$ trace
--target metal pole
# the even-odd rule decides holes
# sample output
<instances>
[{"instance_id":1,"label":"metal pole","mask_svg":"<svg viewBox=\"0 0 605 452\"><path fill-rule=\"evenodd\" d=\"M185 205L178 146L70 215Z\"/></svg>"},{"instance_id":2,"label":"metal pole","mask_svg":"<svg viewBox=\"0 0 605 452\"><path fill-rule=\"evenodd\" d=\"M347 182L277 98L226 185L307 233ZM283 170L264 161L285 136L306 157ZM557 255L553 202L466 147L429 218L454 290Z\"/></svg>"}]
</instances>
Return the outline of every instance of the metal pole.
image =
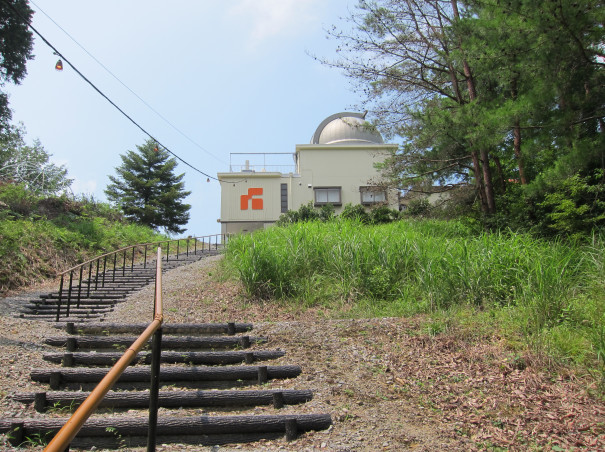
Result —
<instances>
[{"instance_id":1,"label":"metal pole","mask_svg":"<svg viewBox=\"0 0 605 452\"><path fill-rule=\"evenodd\" d=\"M103 274L102 285L103 288L105 285L105 278L106 270L107 256L104 256Z\"/></svg>"},{"instance_id":2,"label":"metal pole","mask_svg":"<svg viewBox=\"0 0 605 452\"><path fill-rule=\"evenodd\" d=\"M68 295L67 306L66 317L69 317L70 309L71 297L72 289L73 273L73 269L70 273L70 278L69 282Z\"/></svg>"},{"instance_id":3,"label":"metal pole","mask_svg":"<svg viewBox=\"0 0 605 452\"><path fill-rule=\"evenodd\" d=\"M154 334L152 340L152 351L151 372L150 393L149 416L147 448L147 452L155 452L156 448L157 416L159 405L159 384L161 350L162 332L161 326Z\"/></svg>"},{"instance_id":4,"label":"metal pole","mask_svg":"<svg viewBox=\"0 0 605 452\"><path fill-rule=\"evenodd\" d=\"M189 242L190 238L188 237L186 241L186 255L188 258L189 254Z\"/></svg>"},{"instance_id":5,"label":"metal pole","mask_svg":"<svg viewBox=\"0 0 605 452\"><path fill-rule=\"evenodd\" d=\"M146 270L146 263L147 265L146 259L147 261L147 245L145 245L144 250L144 267Z\"/></svg>"},{"instance_id":6,"label":"metal pole","mask_svg":"<svg viewBox=\"0 0 605 452\"><path fill-rule=\"evenodd\" d=\"M177 240L177 250L176 255L178 261L179 258L180 242L180 241L181 240Z\"/></svg>"},{"instance_id":7,"label":"metal pole","mask_svg":"<svg viewBox=\"0 0 605 452\"><path fill-rule=\"evenodd\" d=\"M80 266L79 279L78 293L77 300L77 307L79 308L80 306L82 282L83 270L83 266Z\"/></svg>"},{"instance_id":8,"label":"metal pole","mask_svg":"<svg viewBox=\"0 0 605 452\"><path fill-rule=\"evenodd\" d=\"M123 272L122 276L124 277L125 276L125 272L126 256L126 250L124 250L123 255Z\"/></svg>"},{"instance_id":9,"label":"metal pole","mask_svg":"<svg viewBox=\"0 0 605 452\"><path fill-rule=\"evenodd\" d=\"M61 275L61 278L59 292L59 296L57 304L57 311L56 318L56 322L58 322L60 317L60 312L62 297L62 293L64 281L64 275Z\"/></svg>"},{"instance_id":10,"label":"metal pole","mask_svg":"<svg viewBox=\"0 0 605 452\"><path fill-rule=\"evenodd\" d=\"M135 251L135 247L133 245L132 251L132 255L131 268L131 272L135 271L134 270Z\"/></svg>"},{"instance_id":11,"label":"metal pole","mask_svg":"<svg viewBox=\"0 0 605 452\"><path fill-rule=\"evenodd\" d=\"M197 238L194 238L194 254L197 255Z\"/></svg>"},{"instance_id":12,"label":"metal pole","mask_svg":"<svg viewBox=\"0 0 605 452\"><path fill-rule=\"evenodd\" d=\"M92 262L90 262L89 265L88 277L87 284L87 298L91 297L90 296L90 286L91 282L92 266Z\"/></svg>"},{"instance_id":13,"label":"metal pole","mask_svg":"<svg viewBox=\"0 0 605 452\"><path fill-rule=\"evenodd\" d=\"M113 271L113 278L112 282L115 282L115 275L117 263L117 253L118 252L114 253Z\"/></svg>"},{"instance_id":14,"label":"metal pole","mask_svg":"<svg viewBox=\"0 0 605 452\"><path fill-rule=\"evenodd\" d=\"M169 259L169 248L170 242L167 242L167 263Z\"/></svg>"},{"instance_id":15,"label":"metal pole","mask_svg":"<svg viewBox=\"0 0 605 452\"><path fill-rule=\"evenodd\" d=\"M98 288L98 281L99 277L98 276L100 263L100 259L97 259L96 263L96 267L95 284L95 292Z\"/></svg>"}]
</instances>

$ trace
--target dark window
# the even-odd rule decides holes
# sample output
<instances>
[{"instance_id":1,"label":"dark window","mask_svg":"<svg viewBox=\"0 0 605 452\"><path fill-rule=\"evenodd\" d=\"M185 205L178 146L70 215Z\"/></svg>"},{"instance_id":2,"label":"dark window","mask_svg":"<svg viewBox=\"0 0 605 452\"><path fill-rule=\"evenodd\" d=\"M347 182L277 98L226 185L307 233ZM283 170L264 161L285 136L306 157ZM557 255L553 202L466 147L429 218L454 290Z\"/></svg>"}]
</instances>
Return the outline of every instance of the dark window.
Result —
<instances>
[{"instance_id":1,"label":"dark window","mask_svg":"<svg viewBox=\"0 0 605 452\"><path fill-rule=\"evenodd\" d=\"M287 184L283 183L285 184L281 184L281 213L284 213L288 211L288 197Z\"/></svg>"}]
</instances>

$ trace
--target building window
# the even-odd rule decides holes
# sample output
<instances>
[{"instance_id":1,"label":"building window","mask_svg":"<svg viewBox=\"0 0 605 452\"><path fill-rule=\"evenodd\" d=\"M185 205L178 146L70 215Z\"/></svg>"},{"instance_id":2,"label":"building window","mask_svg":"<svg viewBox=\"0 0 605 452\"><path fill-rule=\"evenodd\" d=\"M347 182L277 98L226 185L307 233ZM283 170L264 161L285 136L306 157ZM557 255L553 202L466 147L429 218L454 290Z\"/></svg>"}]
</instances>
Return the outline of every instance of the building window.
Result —
<instances>
[{"instance_id":1,"label":"building window","mask_svg":"<svg viewBox=\"0 0 605 452\"><path fill-rule=\"evenodd\" d=\"M342 205L341 196L341 187L321 187L319 188L314 188L314 205L316 206L328 204L337 205Z\"/></svg>"},{"instance_id":2,"label":"building window","mask_svg":"<svg viewBox=\"0 0 605 452\"><path fill-rule=\"evenodd\" d=\"M286 213L288 210L288 199L287 184L283 183L285 184L281 184L281 213Z\"/></svg>"},{"instance_id":3,"label":"building window","mask_svg":"<svg viewBox=\"0 0 605 452\"><path fill-rule=\"evenodd\" d=\"M386 190L383 188L375 186L366 186L364 187L360 187L361 199L361 203L364 205L378 204L382 203L386 203L387 199L386 194Z\"/></svg>"}]
</instances>

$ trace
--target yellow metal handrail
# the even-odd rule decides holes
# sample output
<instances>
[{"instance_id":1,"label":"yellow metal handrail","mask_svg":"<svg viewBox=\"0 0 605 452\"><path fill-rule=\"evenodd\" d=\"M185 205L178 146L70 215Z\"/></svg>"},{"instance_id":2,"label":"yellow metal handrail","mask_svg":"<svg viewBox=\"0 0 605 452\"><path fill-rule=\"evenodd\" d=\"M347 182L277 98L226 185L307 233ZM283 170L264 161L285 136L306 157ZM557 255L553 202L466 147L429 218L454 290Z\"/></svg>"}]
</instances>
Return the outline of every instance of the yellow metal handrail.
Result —
<instances>
[{"instance_id":1,"label":"yellow metal handrail","mask_svg":"<svg viewBox=\"0 0 605 452\"><path fill-rule=\"evenodd\" d=\"M161 327L163 320L162 291L161 276L161 248L158 247L158 255L156 267L156 285L154 311L154 319L139 337L124 353L122 357L118 360L107 374L78 408L50 442L43 451L47 452L63 452L70 444L86 421L95 410L109 390L110 390L137 354L156 331Z\"/></svg>"}]
</instances>

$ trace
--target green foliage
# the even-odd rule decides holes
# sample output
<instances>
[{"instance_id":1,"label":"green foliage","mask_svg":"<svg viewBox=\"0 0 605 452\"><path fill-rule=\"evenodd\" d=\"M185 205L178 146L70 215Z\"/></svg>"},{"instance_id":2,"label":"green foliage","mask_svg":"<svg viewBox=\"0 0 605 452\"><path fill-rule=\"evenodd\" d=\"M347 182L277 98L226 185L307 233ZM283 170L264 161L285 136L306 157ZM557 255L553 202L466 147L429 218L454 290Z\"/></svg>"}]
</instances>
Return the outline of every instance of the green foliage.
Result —
<instances>
[{"instance_id":1,"label":"green foliage","mask_svg":"<svg viewBox=\"0 0 605 452\"><path fill-rule=\"evenodd\" d=\"M354 205L349 203L345 205L342 212L340 216L342 219L349 220L353 220L358 221L363 224L370 224L370 215L366 211L363 205L358 204Z\"/></svg>"},{"instance_id":2,"label":"green foliage","mask_svg":"<svg viewBox=\"0 0 605 452\"><path fill-rule=\"evenodd\" d=\"M431 206L428 200L424 198L418 198L410 201L407 209L404 213L409 216L416 217L426 216L430 212Z\"/></svg>"},{"instance_id":3,"label":"green foliage","mask_svg":"<svg viewBox=\"0 0 605 452\"><path fill-rule=\"evenodd\" d=\"M605 186L603 182L603 170L597 170L593 176L581 177L578 173L557 184L552 184L551 191L547 192L543 201L537 205L545 210L544 223L558 234L576 238L584 237L591 233L595 228L605 226Z\"/></svg>"},{"instance_id":4,"label":"green foliage","mask_svg":"<svg viewBox=\"0 0 605 452\"><path fill-rule=\"evenodd\" d=\"M122 210L126 217L140 224L155 228L163 228L170 233L181 233L185 231L181 226L188 223L190 206L181 201L192 193L184 190L183 174L177 176L173 173L177 163L165 150L159 149L157 143L150 139L143 146L137 146L137 152L127 151L126 155L121 155L122 165L116 168L117 176L108 176L111 182L105 191L109 199Z\"/></svg>"},{"instance_id":5,"label":"green foliage","mask_svg":"<svg viewBox=\"0 0 605 452\"><path fill-rule=\"evenodd\" d=\"M592 189L583 188L582 201L572 193L583 180L572 180L577 173L582 178L604 165L605 151L605 69L603 53L605 10L597 0L548 0L421 2L400 2L392 0L362 1L348 19L352 26L341 32L336 27L329 33L340 42L341 58L328 64L342 69L357 82L383 133L401 137L401 145L382 166L383 174L393 185L405 189L417 183L428 185L465 184L475 190L475 209L482 213L473 217L489 227L514 224L529 231L541 225L565 236L584 234L601 221L599 207L589 201L589 194L597 196L603 182L588 184ZM522 196L522 203L508 194L510 182L525 185L529 192L513 190ZM528 222L523 222L524 213L529 213Z\"/></svg>"},{"instance_id":6,"label":"green foliage","mask_svg":"<svg viewBox=\"0 0 605 452\"><path fill-rule=\"evenodd\" d=\"M44 197L33 194L20 185L5 184L0 186L0 268L0 292L20 287L45 278L53 277L59 272L89 257L130 244L158 241L166 238L151 229L124 221L120 213L107 204L99 203L87 198L73 199L65 196L57 197Z\"/></svg>"},{"instance_id":7,"label":"green foliage","mask_svg":"<svg viewBox=\"0 0 605 452\"><path fill-rule=\"evenodd\" d=\"M67 178L67 169L62 165L58 166L50 162L51 155L46 151L37 139L32 146L26 145L24 140L25 130L22 125L18 127L9 126L0 136L0 182L8 183L21 184L30 192L37 195L50 195L65 191L71 185L72 180Z\"/></svg>"},{"instance_id":8,"label":"green foliage","mask_svg":"<svg viewBox=\"0 0 605 452\"><path fill-rule=\"evenodd\" d=\"M267 299L275 298L306 306L321 305L349 316L359 315L377 317L428 313L437 316L428 327L432 335L450 328L442 321L456 312L468 311L455 324L469 323L468 330L497 329L514 341L521 337L556 359L596 369L605 377L605 237L594 236L592 246L537 239L528 234L473 232L472 228L458 221L401 221L383 225L365 226L358 221L342 220L327 223L311 222L258 231L253 234L234 237L227 245L226 266L239 277L250 296Z\"/></svg>"},{"instance_id":9,"label":"green foliage","mask_svg":"<svg viewBox=\"0 0 605 452\"><path fill-rule=\"evenodd\" d=\"M400 217L399 212L386 206L378 206L367 212L363 205L355 205L349 204L345 205L340 216L336 215L334 206L331 204L322 205L319 209L314 208L312 201L305 205L301 205L298 210L294 211L290 210L280 216L275 225L286 226L300 222L317 221L326 222L335 221L339 219L358 221L363 224L380 224L387 223L398 220Z\"/></svg>"},{"instance_id":10,"label":"green foliage","mask_svg":"<svg viewBox=\"0 0 605 452\"><path fill-rule=\"evenodd\" d=\"M26 75L26 61L33 58L33 36L27 25L31 20L33 13L27 0L13 0L9 2L0 2L0 85L10 82L19 84ZM11 116L11 112L8 106L8 96L0 91L0 129L7 127ZM17 10L19 14L15 14L13 8Z\"/></svg>"}]
</instances>

